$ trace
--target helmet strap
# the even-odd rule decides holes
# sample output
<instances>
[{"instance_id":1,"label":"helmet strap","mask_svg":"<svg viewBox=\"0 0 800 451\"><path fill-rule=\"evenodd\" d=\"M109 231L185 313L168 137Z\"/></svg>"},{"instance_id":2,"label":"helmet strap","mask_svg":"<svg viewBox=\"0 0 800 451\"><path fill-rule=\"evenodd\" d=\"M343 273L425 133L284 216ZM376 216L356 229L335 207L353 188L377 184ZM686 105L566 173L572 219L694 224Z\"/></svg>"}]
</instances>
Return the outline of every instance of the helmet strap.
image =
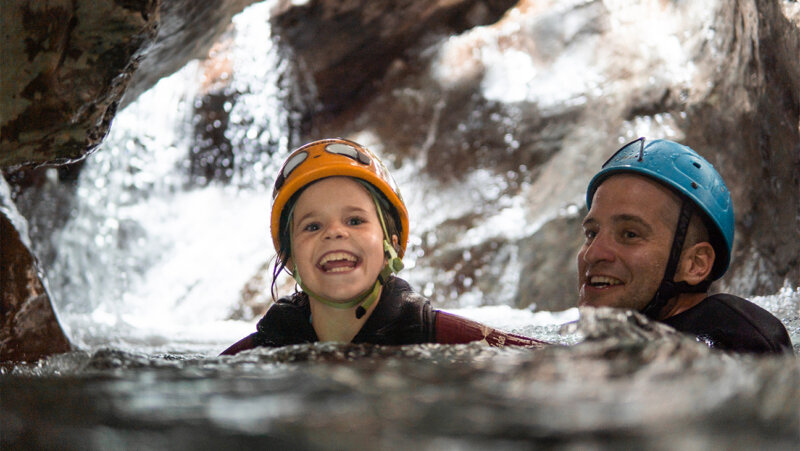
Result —
<instances>
[{"instance_id":1,"label":"helmet strap","mask_svg":"<svg viewBox=\"0 0 800 451\"><path fill-rule=\"evenodd\" d=\"M685 240L687 235L689 223L694 212L694 208L690 199L681 195L683 199L666 269L664 276L659 287L651 301L642 309L642 313L654 320L659 320L661 311L669 300L682 293L695 293L706 292L711 281L704 281L695 285L690 285L684 281L676 282L674 280Z\"/></svg>"},{"instance_id":2,"label":"helmet strap","mask_svg":"<svg viewBox=\"0 0 800 451\"><path fill-rule=\"evenodd\" d=\"M378 298L382 284L378 280L369 288L355 297L345 302L339 302L331 300L312 291L303 283L300 275L295 266L293 276L302 290L309 296L327 306L339 309L348 309L357 306L355 314L358 319L364 316L367 310L374 302Z\"/></svg>"},{"instance_id":3,"label":"helmet strap","mask_svg":"<svg viewBox=\"0 0 800 451\"><path fill-rule=\"evenodd\" d=\"M398 273L405 267L401 259L392 245L391 241L392 237L389 236L382 210L376 195L370 191L372 195L376 208L377 214L379 218L384 236L383 245L384 249L384 253L388 261L379 276L379 280L383 280L383 284L391 273Z\"/></svg>"},{"instance_id":4,"label":"helmet strap","mask_svg":"<svg viewBox=\"0 0 800 451\"><path fill-rule=\"evenodd\" d=\"M383 243L384 255L387 261L371 288L369 288L355 297L344 302L339 302L331 300L311 291L303 282L294 262L292 276L303 291L315 299L327 306L339 309L347 309L357 306L355 313L357 319L362 318L381 293L381 287L386 284L393 273L397 273L404 268L404 264L391 244L384 218L377 196L372 191L368 189L373 199L381 225L384 237ZM293 239L291 225L294 205L288 219L290 244Z\"/></svg>"}]
</instances>

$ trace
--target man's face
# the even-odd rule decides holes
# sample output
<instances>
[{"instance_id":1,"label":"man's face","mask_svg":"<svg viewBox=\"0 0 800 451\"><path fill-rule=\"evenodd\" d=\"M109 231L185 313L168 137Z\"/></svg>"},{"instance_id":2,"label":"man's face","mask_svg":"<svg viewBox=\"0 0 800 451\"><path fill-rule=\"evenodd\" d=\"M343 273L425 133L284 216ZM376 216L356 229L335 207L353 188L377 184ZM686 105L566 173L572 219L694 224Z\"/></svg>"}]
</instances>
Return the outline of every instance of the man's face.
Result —
<instances>
[{"instance_id":1,"label":"man's face","mask_svg":"<svg viewBox=\"0 0 800 451\"><path fill-rule=\"evenodd\" d=\"M586 239L577 256L579 279L579 306L604 306L642 310L653 297L663 277L669 255L680 206L678 197L668 189L657 183L641 176L630 174L618 174L608 178L599 186L594 195L591 209L582 223Z\"/></svg>"}]
</instances>

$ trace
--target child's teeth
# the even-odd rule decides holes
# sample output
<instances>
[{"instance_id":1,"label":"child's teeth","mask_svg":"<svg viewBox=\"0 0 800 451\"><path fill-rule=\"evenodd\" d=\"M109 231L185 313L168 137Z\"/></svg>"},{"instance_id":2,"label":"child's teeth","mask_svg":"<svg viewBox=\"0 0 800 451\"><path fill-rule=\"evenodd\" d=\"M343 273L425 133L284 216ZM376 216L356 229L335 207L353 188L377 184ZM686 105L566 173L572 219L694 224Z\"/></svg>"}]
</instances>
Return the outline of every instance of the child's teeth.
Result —
<instances>
[{"instance_id":1,"label":"child's teeth","mask_svg":"<svg viewBox=\"0 0 800 451\"><path fill-rule=\"evenodd\" d=\"M337 252L335 253L327 254L319 262L318 267L327 272L342 272L347 271L355 267L358 261L357 257L347 252Z\"/></svg>"},{"instance_id":2,"label":"child's teeth","mask_svg":"<svg viewBox=\"0 0 800 451\"><path fill-rule=\"evenodd\" d=\"M322 262L321 260L320 265L323 265L331 261L343 260L348 261L355 261L355 259L351 254L340 252L342 253L337 253L329 254L323 257Z\"/></svg>"},{"instance_id":3,"label":"child's teeth","mask_svg":"<svg viewBox=\"0 0 800 451\"><path fill-rule=\"evenodd\" d=\"M351 268L345 267L339 267L335 268L332 268L326 271L331 272L341 272L349 270Z\"/></svg>"}]
</instances>

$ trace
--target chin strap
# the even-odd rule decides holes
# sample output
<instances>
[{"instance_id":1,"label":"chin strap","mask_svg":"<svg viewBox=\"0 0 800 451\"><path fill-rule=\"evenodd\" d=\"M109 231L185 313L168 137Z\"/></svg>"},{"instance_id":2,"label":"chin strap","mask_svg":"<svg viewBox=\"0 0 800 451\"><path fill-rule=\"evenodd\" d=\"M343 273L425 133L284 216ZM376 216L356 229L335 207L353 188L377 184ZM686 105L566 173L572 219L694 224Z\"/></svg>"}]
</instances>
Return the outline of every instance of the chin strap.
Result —
<instances>
[{"instance_id":1,"label":"chin strap","mask_svg":"<svg viewBox=\"0 0 800 451\"><path fill-rule=\"evenodd\" d=\"M337 302L324 297L312 291L303 283L300 275L295 266L293 272L293 276L302 290L311 297L320 302L328 306L339 309L348 309L358 305L356 309L356 317L360 319L366 312L366 311L379 296L382 283L377 279L373 286L350 300L345 302Z\"/></svg>"},{"instance_id":2,"label":"chin strap","mask_svg":"<svg viewBox=\"0 0 800 451\"><path fill-rule=\"evenodd\" d=\"M404 268L404 264L394 248L390 243L388 232L379 202L375 194L368 190L372 196L381 225L384 237L383 244L385 257L387 261L384 267L379 274L375 282L371 287L355 297L345 302L339 302L331 300L311 291L303 282L295 264L293 268L292 275L301 289L311 297L327 306L339 309L349 309L356 306L355 313L357 319L363 318L366 312L377 299L381 292L381 287L386 284L393 273L397 273ZM292 239L291 226L290 227L290 240ZM288 222L291 224L291 215Z\"/></svg>"},{"instance_id":3,"label":"chin strap","mask_svg":"<svg viewBox=\"0 0 800 451\"><path fill-rule=\"evenodd\" d=\"M641 312L650 318L655 320L659 320L661 311L669 300L682 293L698 293L707 291L711 282L707 280L695 285L690 285L684 281L679 282L675 282L674 278L680 258L687 233L690 220L694 211L692 203L688 198L684 198L682 204L665 274L659 287L651 301L643 308Z\"/></svg>"}]
</instances>

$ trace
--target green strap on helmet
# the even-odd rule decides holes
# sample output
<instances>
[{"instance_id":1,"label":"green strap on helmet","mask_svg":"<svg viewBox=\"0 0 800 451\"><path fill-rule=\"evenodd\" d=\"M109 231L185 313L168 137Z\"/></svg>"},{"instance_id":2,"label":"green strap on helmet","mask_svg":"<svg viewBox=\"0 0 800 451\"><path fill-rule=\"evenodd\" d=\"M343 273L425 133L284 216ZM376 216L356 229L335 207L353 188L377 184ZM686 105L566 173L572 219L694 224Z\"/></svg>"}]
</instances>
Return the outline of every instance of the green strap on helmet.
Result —
<instances>
[{"instance_id":1,"label":"green strap on helmet","mask_svg":"<svg viewBox=\"0 0 800 451\"><path fill-rule=\"evenodd\" d=\"M379 281L382 277L385 281L391 273L399 273L404 267L402 260L398 256L396 251L390 242L390 239L381 207L380 207L378 199L376 195L370 191L376 208L383 232L384 236L383 247L384 245L384 252L388 259L386 265L379 275Z\"/></svg>"},{"instance_id":2,"label":"green strap on helmet","mask_svg":"<svg viewBox=\"0 0 800 451\"><path fill-rule=\"evenodd\" d=\"M292 275L301 289L311 297L328 306L339 309L347 309L357 306L355 314L360 319L377 299L380 293L382 287L393 273L397 273L404 268L404 264L394 248L390 243L387 229L381 207L375 194L369 189L368 189L373 199L381 225L384 237L383 243L384 253L387 259L387 263L381 271L372 287L366 290L355 297L345 302L339 302L331 300L311 291L303 282L295 263L293 268ZM292 206L287 223L291 224L294 206ZM289 225L289 230L290 244L293 237L291 225Z\"/></svg>"}]
</instances>

